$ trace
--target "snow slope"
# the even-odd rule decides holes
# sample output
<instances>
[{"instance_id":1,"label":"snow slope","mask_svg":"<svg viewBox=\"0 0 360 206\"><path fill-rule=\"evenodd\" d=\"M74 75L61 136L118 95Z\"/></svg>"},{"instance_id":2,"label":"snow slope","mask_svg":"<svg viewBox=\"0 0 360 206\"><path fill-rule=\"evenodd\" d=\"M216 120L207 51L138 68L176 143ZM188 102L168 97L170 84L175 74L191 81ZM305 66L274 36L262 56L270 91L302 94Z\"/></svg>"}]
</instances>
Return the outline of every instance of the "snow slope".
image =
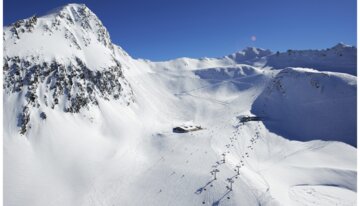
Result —
<instances>
[{"instance_id":1,"label":"snow slope","mask_svg":"<svg viewBox=\"0 0 360 206\"><path fill-rule=\"evenodd\" d=\"M264 66L269 55L266 50L248 49L228 57L195 59L185 58L161 62L152 62L148 60L134 59L118 46L112 44L108 35L99 35L106 39L99 38L98 31L102 30L96 15L83 5L71 4L38 18L36 23L28 32L26 26L28 19L16 26L5 27L4 67L4 205L13 206L84 205L251 205L356 205L356 156L357 148L339 141L353 140L356 88L356 77L347 74L300 68L291 68L280 70ZM200 125L205 129L190 133L172 133L172 128L187 122ZM78 39L79 49L64 35L65 27L76 37L88 36L97 52ZM262 121L242 124L236 119L240 115L249 115L262 114ZM314 120L320 120L313 130L310 123L299 121L310 115L314 115ZM293 127L281 127L268 121L275 118ZM50 33L44 30L44 26L53 21L57 22ZM323 137L321 130L331 135L331 141L315 140ZM99 51L104 51L104 58L89 60ZM329 112L338 115L335 123L327 119ZM41 50L42 40L55 45ZM312 105L319 109L319 114L309 114L314 108L305 105ZM328 124L337 124L338 131L330 128ZM286 119L282 119L280 112L287 113ZM45 105L44 94L50 99ZM210 171L216 171L216 181ZM313 141L294 141L303 138ZM56 49L65 49L57 55ZM20 51L18 45L22 45L25 49ZM53 68L49 74L42 72ZM75 96L81 96L85 104ZM26 130L22 133L24 120ZM37 39L39 43L29 44ZM75 86L68 86L72 80Z\"/></svg>"},{"instance_id":2,"label":"snow slope","mask_svg":"<svg viewBox=\"0 0 360 206\"><path fill-rule=\"evenodd\" d=\"M315 70L302 68L287 68L278 73L260 97L254 102L252 112L265 118L264 122L270 130L283 136L303 141L307 141L312 139L339 140L347 143L356 146L356 77L351 75L331 72L320 72Z\"/></svg>"}]
</instances>

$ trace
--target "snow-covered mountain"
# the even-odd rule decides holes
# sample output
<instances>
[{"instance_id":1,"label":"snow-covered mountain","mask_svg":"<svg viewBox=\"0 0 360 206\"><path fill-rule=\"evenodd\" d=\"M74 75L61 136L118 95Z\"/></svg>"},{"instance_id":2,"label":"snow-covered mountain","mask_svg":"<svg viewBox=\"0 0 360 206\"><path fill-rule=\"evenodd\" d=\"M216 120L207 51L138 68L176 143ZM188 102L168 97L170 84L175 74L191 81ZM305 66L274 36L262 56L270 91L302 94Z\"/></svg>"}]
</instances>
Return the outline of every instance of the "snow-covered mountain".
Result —
<instances>
[{"instance_id":1,"label":"snow-covered mountain","mask_svg":"<svg viewBox=\"0 0 360 206\"><path fill-rule=\"evenodd\" d=\"M185 58L180 58L163 62L153 62L156 68L161 67L167 68L169 67L178 69L185 68L191 70L199 68L204 68L220 66L229 66L239 64L246 64L264 68L279 69L284 69L288 67L295 67L312 68L321 71L328 71L345 73L353 75L357 75L357 47L347 45L340 43L331 48L318 50L289 50L285 52L271 52L273 51L252 47L248 47L242 50L220 58L203 58L199 59Z\"/></svg>"},{"instance_id":2,"label":"snow-covered mountain","mask_svg":"<svg viewBox=\"0 0 360 206\"><path fill-rule=\"evenodd\" d=\"M356 111L356 77L351 75L329 72L320 72L316 70L303 68L286 68L277 74L268 86L254 103L252 113L269 118L264 122L269 129L283 136L298 140L307 141L312 139L335 140L339 140L352 145L356 145Z\"/></svg>"},{"instance_id":3,"label":"snow-covered mountain","mask_svg":"<svg viewBox=\"0 0 360 206\"><path fill-rule=\"evenodd\" d=\"M25 19L4 28L4 94L4 204L12 206L85 205L317 205L356 205L356 110L356 48L340 44L327 50L292 51L288 53L278 53L256 48L248 48L230 55L218 58L182 58L160 62L133 58L118 46L113 44L107 31L95 14L84 5L70 4L50 12L44 16ZM172 133L174 126L189 125L200 125L202 129L191 133ZM257 115L261 121L241 122L241 117Z\"/></svg>"},{"instance_id":4,"label":"snow-covered mountain","mask_svg":"<svg viewBox=\"0 0 360 206\"><path fill-rule=\"evenodd\" d=\"M251 63L258 62L262 58L266 58L266 57L271 55L273 53L269 50L266 50L258 48L250 47L248 47L243 50L227 56L228 58L232 59L237 63Z\"/></svg>"},{"instance_id":5,"label":"snow-covered mountain","mask_svg":"<svg viewBox=\"0 0 360 206\"><path fill-rule=\"evenodd\" d=\"M297 67L314 68L321 71L330 71L346 73L354 75L358 74L357 73L357 51L356 47L343 44L344 43L339 43L333 47L323 50L289 50L286 52L278 52L272 55L267 57L266 65L279 69L283 69L287 67Z\"/></svg>"},{"instance_id":6,"label":"snow-covered mountain","mask_svg":"<svg viewBox=\"0 0 360 206\"><path fill-rule=\"evenodd\" d=\"M84 5L71 4L60 8L45 16L39 18L35 16L24 20L20 20L9 26L4 28L4 84L5 92L18 94L18 103L23 106L18 122L21 127L21 133L24 134L27 130L30 119L30 107L38 108L36 116L47 117L41 109L47 107L55 108L67 112L78 112L81 108L99 104L97 98L121 100L122 103L128 104L133 101L132 92L128 83L124 78L121 64L116 57L119 51L111 42L108 32L97 17Z\"/></svg>"}]
</instances>

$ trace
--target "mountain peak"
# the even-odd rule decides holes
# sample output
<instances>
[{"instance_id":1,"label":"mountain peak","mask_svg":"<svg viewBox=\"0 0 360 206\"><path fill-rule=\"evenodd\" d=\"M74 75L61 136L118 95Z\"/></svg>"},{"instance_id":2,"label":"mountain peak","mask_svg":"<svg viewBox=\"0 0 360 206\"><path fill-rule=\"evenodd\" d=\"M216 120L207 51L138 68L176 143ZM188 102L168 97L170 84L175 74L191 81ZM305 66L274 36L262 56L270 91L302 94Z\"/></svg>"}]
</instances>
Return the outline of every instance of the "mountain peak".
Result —
<instances>
[{"instance_id":1,"label":"mountain peak","mask_svg":"<svg viewBox=\"0 0 360 206\"><path fill-rule=\"evenodd\" d=\"M67 13L71 14L74 11L83 10L87 10L91 11L85 4L71 3L69 3L51 10L47 12L46 12L44 16L52 15L56 15L62 13Z\"/></svg>"},{"instance_id":2,"label":"mountain peak","mask_svg":"<svg viewBox=\"0 0 360 206\"><path fill-rule=\"evenodd\" d=\"M265 49L260 48L247 46L246 48L245 46L245 48L240 51L242 51L247 52L245 51L257 52Z\"/></svg>"},{"instance_id":3,"label":"mountain peak","mask_svg":"<svg viewBox=\"0 0 360 206\"><path fill-rule=\"evenodd\" d=\"M61 7L64 8L88 8L85 4L81 3L71 3L67 4Z\"/></svg>"},{"instance_id":4,"label":"mountain peak","mask_svg":"<svg viewBox=\"0 0 360 206\"><path fill-rule=\"evenodd\" d=\"M352 47L352 46L345 44L342 42L339 43L332 47L332 49L341 49L345 48Z\"/></svg>"},{"instance_id":5,"label":"mountain peak","mask_svg":"<svg viewBox=\"0 0 360 206\"><path fill-rule=\"evenodd\" d=\"M67 30L78 30L81 28L86 33L92 32L93 33L97 33L98 37L98 40L111 49L113 49L111 44L109 35L107 30L97 16L84 4L78 4L72 3L59 7L48 12L44 15L39 17L35 15L26 19L19 20L9 26L4 28L6 35L6 30L11 30L11 37L14 37L19 40L23 33L28 33L33 31L34 29L41 30L45 33L54 33L54 31Z\"/></svg>"},{"instance_id":6,"label":"mountain peak","mask_svg":"<svg viewBox=\"0 0 360 206\"><path fill-rule=\"evenodd\" d=\"M251 47L247 47L242 50L234 53L228 56L230 58L234 60L238 63L243 63L248 61L255 60L261 58L265 56L271 55L273 53L269 50L266 50L261 48Z\"/></svg>"},{"instance_id":7,"label":"mountain peak","mask_svg":"<svg viewBox=\"0 0 360 206\"><path fill-rule=\"evenodd\" d=\"M69 4L57 8L40 17L35 16L15 22L9 26L4 28L4 54L8 56L20 55L23 56L42 56L45 54L53 59L59 57L67 57L77 56L85 61L82 57L89 54L98 58L88 58L92 62L101 62L93 66L98 68L104 65L103 59L107 59L112 61L112 57L116 54L108 32L96 15L84 4ZM49 46L49 42L53 42L55 38L57 43ZM102 53L106 54L104 58L98 55Z\"/></svg>"},{"instance_id":8,"label":"mountain peak","mask_svg":"<svg viewBox=\"0 0 360 206\"><path fill-rule=\"evenodd\" d=\"M59 16L63 18L65 17L70 21L79 22L86 18L93 17L97 19L97 16L84 4L80 4L72 3L57 8L57 9L52 10L46 14L51 15Z\"/></svg>"}]
</instances>

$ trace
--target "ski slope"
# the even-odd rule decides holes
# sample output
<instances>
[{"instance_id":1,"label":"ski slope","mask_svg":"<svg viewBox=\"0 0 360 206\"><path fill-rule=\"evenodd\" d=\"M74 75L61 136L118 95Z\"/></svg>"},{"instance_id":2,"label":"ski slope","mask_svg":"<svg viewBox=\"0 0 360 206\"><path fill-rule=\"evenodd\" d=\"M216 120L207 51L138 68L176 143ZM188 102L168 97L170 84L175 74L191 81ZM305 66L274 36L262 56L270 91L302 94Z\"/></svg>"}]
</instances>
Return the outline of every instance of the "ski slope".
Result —
<instances>
[{"instance_id":1,"label":"ski slope","mask_svg":"<svg viewBox=\"0 0 360 206\"><path fill-rule=\"evenodd\" d=\"M22 92L12 92L8 87L4 89L4 205L15 206L27 205L31 206L66 205L73 206L144 205L296 205L356 205L357 179L356 158L357 149L345 139L353 140L356 136L353 132L356 93L357 81L354 75L298 67L285 69L265 66L264 58L271 54L266 50L248 48L239 54L220 58L207 58L197 59L183 58L161 62L133 58L118 46L114 45L107 47L92 40L111 54L111 59L101 58L107 67L98 67L96 62L87 61L87 53L82 60L91 71L107 71L113 62L120 62L123 76L119 76L121 84L126 84L126 91L121 98L134 100L126 105L108 95L102 95L100 90L94 94L97 104L89 104L80 108L79 112L66 112L59 106L52 108L39 101L39 106L29 106L30 119L27 131L23 135L19 133L18 119L27 100ZM191 122L205 129L188 133L173 133L172 128L187 122ZM302 107L307 103L315 103L320 114L314 116L314 122L305 123L299 120L313 114L309 107ZM328 126L331 122L325 114L333 112L343 123L336 131ZM4 54L9 57L18 55L18 48L6 39ZM241 115L259 115L263 120L242 123L236 118ZM32 32L16 40L19 46L31 40L31 35L42 38ZM59 10L73 16L72 10L84 5L71 4ZM66 60L63 65L73 61L72 55L81 56L88 48L83 47L80 53L65 54ZM323 128L329 129L332 141L319 140L327 138L320 135ZM49 51L40 51L38 56L45 56L54 54ZM57 14L57 10L44 17L50 19ZM281 124L274 124L273 118L280 118ZM39 45L28 45L28 52ZM91 21L97 22L95 14L91 14ZM41 86L35 92L46 92ZM19 58L25 58L34 53L30 52ZM40 117L41 112L46 113L46 119ZM52 37L43 37L52 42ZM39 57L39 62L47 60ZM304 137L307 141L297 141ZM323 94L318 91L323 87ZM30 69L18 66L24 70ZM327 101L333 102L330 106Z\"/></svg>"}]
</instances>

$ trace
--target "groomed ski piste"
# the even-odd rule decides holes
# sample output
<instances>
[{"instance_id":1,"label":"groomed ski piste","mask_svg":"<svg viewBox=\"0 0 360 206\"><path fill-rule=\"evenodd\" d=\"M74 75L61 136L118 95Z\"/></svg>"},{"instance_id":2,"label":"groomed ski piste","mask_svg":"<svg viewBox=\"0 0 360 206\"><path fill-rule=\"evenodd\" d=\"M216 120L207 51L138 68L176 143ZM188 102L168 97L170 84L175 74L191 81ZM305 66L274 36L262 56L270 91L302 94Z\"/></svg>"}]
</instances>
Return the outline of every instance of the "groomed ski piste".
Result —
<instances>
[{"instance_id":1,"label":"groomed ski piste","mask_svg":"<svg viewBox=\"0 0 360 206\"><path fill-rule=\"evenodd\" d=\"M353 71L340 74L342 67L337 71L327 72L323 61L321 69L298 67L301 62L293 67L275 68L266 63L269 53L257 48L249 48L237 54L245 57L239 62L230 57L193 59L183 58L162 62L152 62L148 60L134 59L118 46L109 49L93 39L89 46L93 48L99 48L112 57L92 59L86 55L94 50L83 52L87 48L78 37L77 33L93 31L76 30L78 24L66 24L66 29L73 32L80 49L68 55L65 51L57 61L65 65L75 56L79 56L91 70L101 70L98 65L113 66L113 59L120 62L124 80L118 76L120 83L125 85L119 96L125 100L116 100L109 95L104 98L100 95L95 96L97 105L88 104L77 112L64 112L63 108L67 99L59 97L59 103L47 107L42 96L48 93L45 80L40 80L36 92L39 106L32 106L25 94L30 88L14 92L9 90L15 86L4 87L4 203L8 206L31 206L68 205L81 206L146 205L285 205L356 205L357 184L356 153L356 93L357 81ZM51 21L56 12L37 19L39 23L26 38L15 39L15 46L9 33L10 27L5 28L5 56L10 58L16 55L23 59L40 53L38 62L46 61L48 52L40 49L46 42L28 43L32 39L41 39L44 34L40 23ZM173 133L172 128L190 121L201 126L202 130L185 133ZM29 120L24 134L19 133L19 115L24 105L28 105ZM84 5L71 4L59 10L73 15ZM260 121L239 122L238 116L260 116ZM348 51L349 46L341 44L333 48L337 52ZM52 31L52 35L60 38L63 24L59 22L59 30ZM58 44L56 48L70 51L64 44ZM73 89L69 94L76 95L80 90ZM14 75L7 70L3 76ZM339 65L344 61L338 56ZM91 12L90 18L98 18ZM46 118L38 116L43 112ZM17 53L17 48L25 48ZM78 80L79 84L84 84L83 80Z\"/></svg>"}]
</instances>

